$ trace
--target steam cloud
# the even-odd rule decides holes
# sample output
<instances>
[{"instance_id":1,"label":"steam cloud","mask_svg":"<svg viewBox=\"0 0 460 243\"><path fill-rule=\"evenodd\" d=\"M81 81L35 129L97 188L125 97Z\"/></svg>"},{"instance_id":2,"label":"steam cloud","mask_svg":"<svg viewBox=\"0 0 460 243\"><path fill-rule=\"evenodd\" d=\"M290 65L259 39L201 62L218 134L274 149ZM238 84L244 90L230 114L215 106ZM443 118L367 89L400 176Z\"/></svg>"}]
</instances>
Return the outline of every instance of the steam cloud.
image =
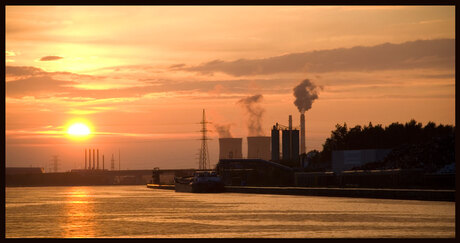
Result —
<instances>
[{"instance_id":1,"label":"steam cloud","mask_svg":"<svg viewBox=\"0 0 460 243\"><path fill-rule=\"evenodd\" d=\"M250 96L243 98L236 103L239 104L243 106L248 114L249 115L248 120L248 124L249 136L263 136L262 123L262 116L265 111L258 103L262 100L263 96L261 94L257 94L259 95Z\"/></svg>"},{"instance_id":2,"label":"steam cloud","mask_svg":"<svg viewBox=\"0 0 460 243\"><path fill-rule=\"evenodd\" d=\"M318 87L309 80L310 79L305 79L297 86L293 89L295 98L297 99L293 102L297 107L299 111L299 112L303 113L311 108L314 101L314 100L318 98Z\"/></svg>"},{"instance_id":3,"label":"steam cloud","mask_svg":"<svg viewBox=\"0 0 460 243\"><path fill-rule=\"evenodd\" d=\"M216 124L214 124L214 126L219 135L220 138L231 138L232 136L230 130L231 124L222 125Z\"/></svg>"}]
</instances>

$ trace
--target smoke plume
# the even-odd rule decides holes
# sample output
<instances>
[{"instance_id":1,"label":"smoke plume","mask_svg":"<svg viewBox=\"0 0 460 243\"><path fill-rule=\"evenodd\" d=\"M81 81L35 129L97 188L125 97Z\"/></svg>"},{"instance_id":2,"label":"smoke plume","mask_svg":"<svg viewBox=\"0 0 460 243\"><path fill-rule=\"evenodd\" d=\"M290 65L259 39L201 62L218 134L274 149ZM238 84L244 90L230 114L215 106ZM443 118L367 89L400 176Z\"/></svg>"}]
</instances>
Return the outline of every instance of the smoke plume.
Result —
<instances>
[{"instance_id":1,"label":"smoke plume","mask_svg":"<svg viewBox=\"0 0 460 243\"><path fill-rule=\"evenodd\" d=\"M318 98L318 88L322 88L323 87L318 87L314 84L308 79L305 79L298 85L293 89L295 98L297 99L293 102L297 107L299 111L299 112L303 113L311 108L314 101L314 100Z\"/></svg>"},{"instance_id":2,"label":"smoke plume","mask_svg":"<svg viewBox=\"0 0 460 243\"><path fill-rule=\"evenodd\" d=\"M242 105L245 110L248 114L248 126L249 136L263 136L262 123L262 116L265 111L258 103L262 100L263 96L261 94L257 94L259 95L250 96L243 98L236 103Z\"/></svg>"},{"instance_id":3,"label":"smoke plume","mask_svg":"<svg viewBox=\"0 0 460 243\"><path fill-rule=\"evenodd\" d=\"M231 124L222 125L216 124L214 124L214 126L219 135L220 138L231 138L232 136L230 130Z\"/></svg>"}]
</instances>

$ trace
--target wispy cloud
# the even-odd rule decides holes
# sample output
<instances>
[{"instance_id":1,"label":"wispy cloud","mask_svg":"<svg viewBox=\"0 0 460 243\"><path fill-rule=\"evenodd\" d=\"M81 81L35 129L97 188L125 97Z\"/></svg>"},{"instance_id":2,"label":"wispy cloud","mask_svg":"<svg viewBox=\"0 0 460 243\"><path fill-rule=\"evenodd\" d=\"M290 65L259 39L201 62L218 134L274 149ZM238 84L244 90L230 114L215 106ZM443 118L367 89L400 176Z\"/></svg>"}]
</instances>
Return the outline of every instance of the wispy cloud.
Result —
<instances>
[{"instance_id":1,"label":"wispy cloud","mask_svg":"<svg viewBox=\"0 0 460 243\"><path fill-rule=\"evenodd\" d=\"M197 72L205 74L216 72L221 72L235 76L252 75L265 75L279 73L300 72L321 73L326 72L357 71L397 70L422 68L437 69L453 69L455 64L455 39L438 39L436 40L421 40L396 44L387 43L370 47L358 46L351 48L342 48L338 49L314 51L301 53L295 53L260 59L241 59L233 61L214 60L200 65L187 67L179 66L171 68Z\"/></svg>"},{"instance_id":2,"label":"wispy cloud","mask_svg":"<svg viewBox=\"0 0 460 243\"><path fill-rule=\"evenodd\" d=\"M42 58L41 56L40 61L53 61L63 59L63 57L57 56L45 56L43 57Z\"/></svg>"}]
</instances>

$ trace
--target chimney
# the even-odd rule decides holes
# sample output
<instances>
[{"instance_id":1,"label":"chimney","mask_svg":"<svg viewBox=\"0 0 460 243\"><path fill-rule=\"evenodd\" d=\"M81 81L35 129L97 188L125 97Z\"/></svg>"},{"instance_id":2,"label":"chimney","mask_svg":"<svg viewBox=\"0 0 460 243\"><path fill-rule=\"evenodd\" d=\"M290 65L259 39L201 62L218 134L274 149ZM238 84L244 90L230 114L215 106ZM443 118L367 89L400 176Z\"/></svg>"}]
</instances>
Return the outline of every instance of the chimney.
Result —
<instances>
[{"instance_id":1,"label":"chimney","mask_svg":"<svg viewBox=\"0 0 460 243\"><path fill-rule=\"evenodd\" d=\"M88 153L89 161L88 168L86 169L90 170L92 166L91 163L91 149L88 149Z\"/></svg>"},{"instance_id":2,"label":"chimney","mask_svg":"<svg viewBox=\"0 0 460 243\"><path fill-rule=\"evenodd\" d=\"M99 170L99 151L97 148L97 170Z\"/></svg>"},{"instance_id":3,"label":"chimney","mask_svg":"<svg viewBox=\"0 0 460 243\"><path fill-rule=\"evenodd\" d=\"M86 171L87 167L87 149L85 149L85 167L84 167Z\"/></svg>"},{"instance_id":4,"label":"chimney","mask_svg":"<svg viewBox=\"0 0 460 243\"><path fill-rule=\"evenodd\" d=\"M102 163L103 167L102 167L104 171L104 155L102 155L102 159L103 165Z\"/></svg>"},{"instance_id":5,"label":"chimney","mask_svg":"<svg viewBox=\"0 0 460 243\"><path fill-rule=\"evenodd\" d=\"M305 154L306 152L305 135L305 117L304 113L301 113L300 120L301 144L301 154Z\"/></svg>"},{"instance_id":6,"label":"chimney","mask_svg":"<svg viewBox=\"0 0 460 243\"><path fill-rule=\"evenodd\" d=\"M292 159L292 150L293 152L292 145L292 115L289 115L289 142L290 140L289 145L289 151L290 159Z\"/></svg>"},{"instance_id":7,"label":"chimney","mask_svg":"<svg viewBox=\"0 0 460 243\"><path fill-rule=\"evenodd\" d=\"M96 164L95 157L95 149L93 149L93 164L92 168L94 171L95 167L95 162Z\"/></svg>"}]
</instances>

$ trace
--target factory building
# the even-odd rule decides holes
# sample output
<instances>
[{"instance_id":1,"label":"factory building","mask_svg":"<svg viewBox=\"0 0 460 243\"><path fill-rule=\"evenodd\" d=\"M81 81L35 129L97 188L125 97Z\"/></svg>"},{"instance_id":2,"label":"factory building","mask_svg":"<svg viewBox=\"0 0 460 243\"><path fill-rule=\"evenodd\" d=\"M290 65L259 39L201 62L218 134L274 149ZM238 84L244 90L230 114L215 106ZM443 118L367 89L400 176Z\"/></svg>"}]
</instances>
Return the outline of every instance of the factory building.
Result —
<instances>
[{"instance_id":1,"label":"factory building","mask_svg":"<svg viewBox=\"0 0 460 243\"><path fill-rule=\"evenodd\" d=\"M219 159L241 159L242 157L242 138L219 138Z\"/></svg>"},{"instance_id":2,"label":"factory building","mask_svg":"<svg viewBox=\"0 0 460 243\"><path fill-rule=\"evenodd\" d=\"M247 158L250 159L258 159L269 160L271 156L270 149L270 137L264 136L259 136L255 137L247 137L248 147L248 153Z\"/></svg>"}]
</instances>

